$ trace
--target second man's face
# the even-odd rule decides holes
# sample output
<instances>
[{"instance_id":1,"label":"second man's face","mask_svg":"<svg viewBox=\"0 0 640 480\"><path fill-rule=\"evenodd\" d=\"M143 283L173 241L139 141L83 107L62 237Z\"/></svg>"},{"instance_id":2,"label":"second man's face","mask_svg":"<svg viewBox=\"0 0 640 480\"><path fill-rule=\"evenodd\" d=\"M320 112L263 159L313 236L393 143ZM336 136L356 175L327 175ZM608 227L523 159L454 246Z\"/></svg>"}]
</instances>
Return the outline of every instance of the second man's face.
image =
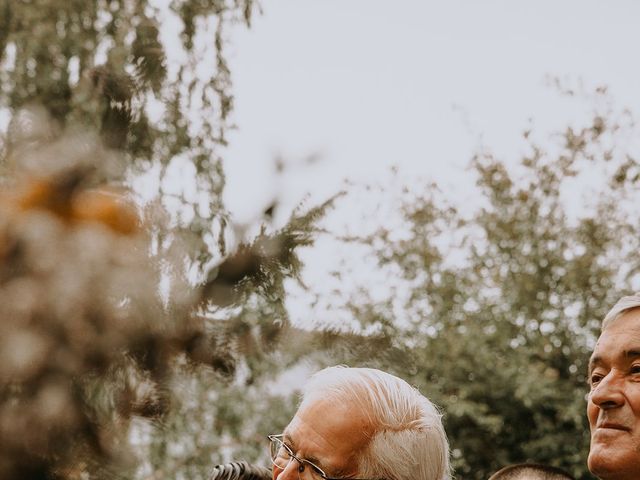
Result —
<instances>
[{"instance_id":1,"label":"second man's face","mask_svg":"<svg viewBox=\"0 0 640 480\"><path fill-rule=\"evenodd\" d=\"M355 405L324 399L319 399L303 403L294 417L284 432L284 442L289 445L296 455L312 462L322 469L330 477L345 477L357 475L357 462L359 456L367 445L372 433L365 415ZM292 462L285 470L274 468L274 479L283 480L298 480L297 462Z\"/></svg>"},{"instance_id":2,"label":"second man's face","mask_svg":"<svg viewBox=\"0 0 640 480\"><path fill-rule=\"evenodd\" d=\"M589 377L591 388L588 399L587 412L591 433L591 443L588 461L589 468L594 474L603 479L613 478L621 480L632 479L640 479L640 308L626 312L607 327L598 340L590 362Z\"/></svg>"}]
</instances>

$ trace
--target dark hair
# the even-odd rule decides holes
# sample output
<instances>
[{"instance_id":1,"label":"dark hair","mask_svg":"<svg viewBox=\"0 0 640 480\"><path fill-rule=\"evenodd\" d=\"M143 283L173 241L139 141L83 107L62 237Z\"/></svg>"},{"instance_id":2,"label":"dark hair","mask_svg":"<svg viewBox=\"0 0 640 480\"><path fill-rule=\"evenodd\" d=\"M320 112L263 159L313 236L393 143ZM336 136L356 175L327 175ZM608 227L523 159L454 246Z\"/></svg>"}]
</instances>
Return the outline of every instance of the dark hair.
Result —
<instances>
[{"instance_id":1,"label":"dark hair","mask_svg":"<svg viewBox=\"0 0 640 480\"><path fill-rule=\"evenodd\" d=\"M556 467L538 464L525 463L507 466L492 475L488 480L575 480L574 477L564 470Z\"/></svg>"},{"instance_id":2,"label":"dark hair","mask_svg":"<svg viewBox=\"0 0 640 480\"><path fill-rule=\"evenodd\" d=\"M271 480L272 476L272 472L270 468L253 465L243 461L239 461L215 466L211 472L208 480Z\"/></svg>"}]
</instances>

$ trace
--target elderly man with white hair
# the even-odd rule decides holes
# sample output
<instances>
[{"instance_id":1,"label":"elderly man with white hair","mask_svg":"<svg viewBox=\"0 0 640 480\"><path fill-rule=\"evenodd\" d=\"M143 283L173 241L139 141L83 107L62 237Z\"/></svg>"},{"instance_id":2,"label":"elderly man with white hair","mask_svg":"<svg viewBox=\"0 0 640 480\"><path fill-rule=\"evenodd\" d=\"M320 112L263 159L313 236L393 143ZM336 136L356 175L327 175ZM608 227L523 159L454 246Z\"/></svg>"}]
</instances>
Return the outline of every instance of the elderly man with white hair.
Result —
<instances>
[{"instance_id":1,"label":"elderly man with white hair","mask_svg":"<svg viewBox=\"0 0 640 480\"><path fill-rule=\"evenodd\" d=\"M587 412L591 433L591 441L588 463L590 471L602 480L640 480L640 292L635 295L624 297L612 308L603 321L602 330L589 363L590 392L588 397Z\"/></svg>"},{"instance_id":2,"label":"elderly man with white hair","mask_svg":"<svg viewBox=\"0 0 640 480\"><path fill-rule=\"evenodd\" d=\"M274 480L332 480L336 479L443 480L450 478L448 443L438 409L417 390L400 378L376 369L337 367L331 367L314 374L305 387L299 409L282 434L270 436Z\"/></svg>"}]
</instances>

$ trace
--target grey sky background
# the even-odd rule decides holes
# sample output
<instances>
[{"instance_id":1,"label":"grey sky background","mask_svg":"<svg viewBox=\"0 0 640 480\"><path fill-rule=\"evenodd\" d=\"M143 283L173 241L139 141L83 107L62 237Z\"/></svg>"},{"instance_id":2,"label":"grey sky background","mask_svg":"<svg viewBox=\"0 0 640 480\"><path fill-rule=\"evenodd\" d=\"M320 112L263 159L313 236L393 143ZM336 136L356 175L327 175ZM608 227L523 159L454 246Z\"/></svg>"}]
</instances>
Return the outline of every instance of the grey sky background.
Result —
<instances>
[{"instance_id":1,"label":"grey sky background","mask_svg":"<svg viewBox=\"0 0 640 480\"><path fill-rule=\"evenodd\" d=\"M308 191L318 200L339 189L342 179L384 181L392 164L409 177L422 176L438 180L446 189L465 191L470 177L464 171L473 152L481 142L508 160L522 147L521 134L531 119L537 130L549 131L566 126L569 120L584 117L591 105L561 97L547 79L556 77L574 87L582 82L587 89L607 84L616 102L640 112L640 69L636 61L640 35L640 3L635 1L547 0L532 2L501 0L466 1L292 0L265 0L250 30L239 28L230 32L231 68L235 84L237 131L231 134L225 164L228 177L227 201L239 219L251 217L258 206L277 194L288 204L295 204ZM274 177L273 157L280 154L291 166L285 177ZM303 161L309 156L320 157L314 164Z\"/></svg>"},{"instance_id":2,"label":"grey sky background","mask_svg":"<svg viewBox=\"0 0 640 480\"><path fill-rule=\"evenodd\" d=\"M589 101L560 95L551 83L556 78L568 87L588 91L605 84L616 104L640 113L640 69L637 62L637 49L640 44L640 1L546 0L531 2L507 0L385 1L373 0L264 0L251 29L239 28L229 31L230 65L234 81L236 130L230 134L230 146L224 155L227 180L225 200L239 222L249 222L276 197L281 201L280 222L304 197L311 206L343 188L345 178L356 183L373 183L382 187L378 193L342 201L327 221L348 226L356 234L375 203L388 199L386 212L375 212L379 222L394 225L393 196L399 192L398 184L419 185L423 178L437 181L443 193L461 204L474 204L473 178L467 167L473 153L483 145L508 163L515 163L525 147L521 133L532 126L543 141L550 133L587 117L593 106ZM370 262L326 239L321 239L316 247L304 253L306 280L327 297L335 284L328 273L345 256L363 264L350 282L384 294L386 278L377 277ZM305 321L311 299L299 290L290 300L293 320ZM275 174L274 158L279 156L287 167L283 174ZM390 175L391 166L398 166L397 178Z\"/></svg>"}]
</instances>

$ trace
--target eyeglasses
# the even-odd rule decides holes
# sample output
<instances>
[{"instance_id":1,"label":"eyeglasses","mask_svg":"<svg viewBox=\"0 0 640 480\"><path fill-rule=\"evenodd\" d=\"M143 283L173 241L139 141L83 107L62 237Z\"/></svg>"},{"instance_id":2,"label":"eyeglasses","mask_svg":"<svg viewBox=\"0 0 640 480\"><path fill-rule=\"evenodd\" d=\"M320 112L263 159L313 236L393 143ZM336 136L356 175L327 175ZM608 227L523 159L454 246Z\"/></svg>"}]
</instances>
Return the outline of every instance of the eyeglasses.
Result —
<instances>
[{"instance_id":1,"label":"eyeglasses","mask_svg":"<svg viewBox=\"0 0 640 480\"><path fill-rule=\"evenodd\" d=\"M267 435L270 442L270 454L272 463L280 469L284 470L292 460L298 461L298 480L347 480L346 478L340 478L330 477L319 467L310 461L296 456L291 448L283 440L283 435ZM348 480L371 480L369 479L361 479L349 478Z\"/></svg>"}]
</instances>

